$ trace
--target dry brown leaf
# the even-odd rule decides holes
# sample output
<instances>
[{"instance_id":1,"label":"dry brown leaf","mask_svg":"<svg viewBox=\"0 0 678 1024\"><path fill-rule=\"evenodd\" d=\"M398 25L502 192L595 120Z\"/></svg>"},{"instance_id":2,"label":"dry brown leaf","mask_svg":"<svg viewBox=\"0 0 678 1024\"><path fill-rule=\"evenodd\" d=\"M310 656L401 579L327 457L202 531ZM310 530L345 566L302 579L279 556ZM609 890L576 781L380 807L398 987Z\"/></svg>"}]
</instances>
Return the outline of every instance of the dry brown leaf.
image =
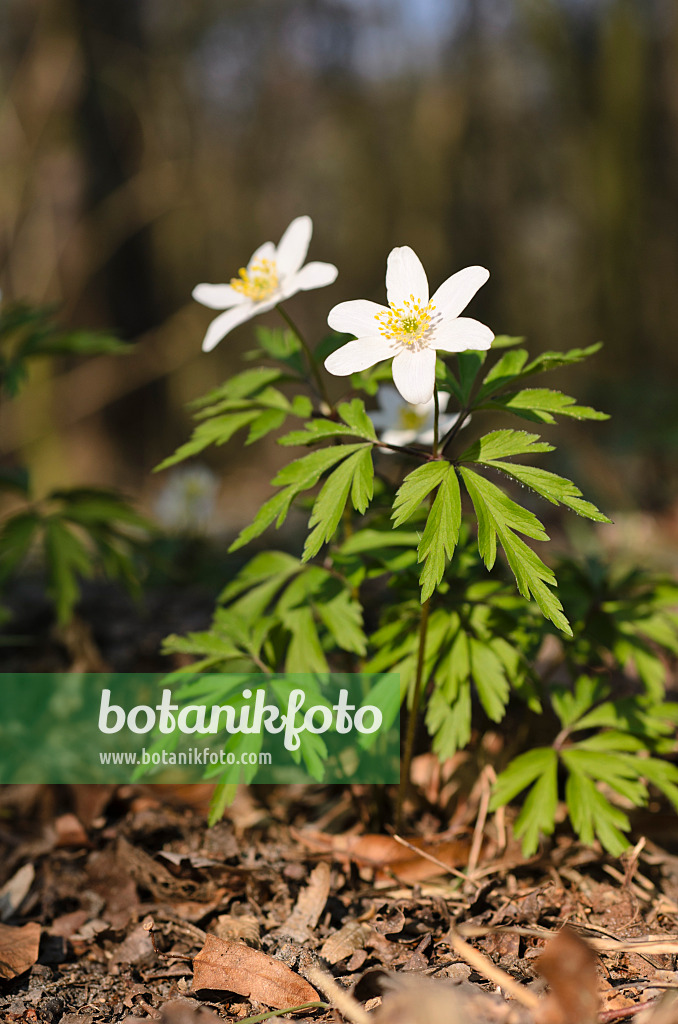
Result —
<instances>
[{"instance_id":1,"label":"dry brown leaf","mask_svg":"<svg viewBox=\"0 0 678 1024\"><path fill-rule=\"evenodd\" d=\"M6 925L0 925L0 978L7 980L14 978L28 970L37 960L40 941L41 927L37 922L30 922L21 927L14 927Z\"/></svg>"},{"instance_id":2,"label":"dry brown leaf","mask_svg":"<svg viewBox=\"0 0 678 1024\"><path fill-rule=\"evenodd\" d=\"M596 968L597 957L587 942L572 929L565 926L546 947L545 951L536 962L536 967L549 984L549 993L539 1004L535 1012L536 1024L596 1024L599 1006L598 983Z\"/></svg>"},{"instance_id":3,"label":"dry brown leaf","mask_svg":"<svg viewBox=\"0 0 678 1024\"><path fill-rule=\"evenodd\" d=\"M242 943L222 939L208 933L204 946L194 959L193 991L214 990L234 992L266 1005L280 1010L318 1000L318 995L311 985L294 972L282 962Z\"/></svg>"},{"instance_id":4,"label":"dry brown leaf","mask_svg":"<svg viewBox=\"0 0 678 1024\"><path fill-rule=\"evenodd\" d=\"M391 836L374 834L360 835L334 835L318 832L289 830L308 848L318 852L332 853L337 859L353 860L362 865L375 868L377 882L389 883L394 875L403 882L413 883L444 874L447 867L458 868L466 864L470 850L470 841L463 839L437 842L420 837L413 837L407 841L412 846L435 857L441 864L436 864L399 843Z\"/></svg>"},{"instance_id":5,"label":"dry brown leaf","mask_svg":"<svg viewBox=\"0 0 678 1024\"><path fill-rule=\"evenodd\" d=\"M251 914L222 914L217 917L210 927L210 931L218 937L227 940L239 940L254 948L258 948L260 944L260 925L257 919Z\"/></svg>"},{"instance_id":6,"label":"dry brown leaf","mask_svg":"<svg viewBox=\"0 0 678 1024\"><path fill-rule=\"evenodd\" d=\"M333 965L350 956L358 950L363 949L366 940L373 930L359 921L353 920L343 925L339 930L331 935L324 943L320 951L320 956L328 963Z\"/></svg>"},{"instance_id":7,"label":"dry brown leaf","mask_svg":"<svg viewBox=\"0 0 678 1024\"><path fill-rule=\"evenodd\" d=\"M18 909L30 890L35 877L35 870L33 864L27 862L0 888L0 921L7 921Z\"/></svg>"},{"instance_id":8,"label":"dry brown leaf","mask_svg":"<svg viewBox=\"0 0 678 1024\"><path fill-rule=\"evenodd\" d=\"M280 932L299 942L305 941L316 926L327 901L330 890L330 866L325 862L320 862L313 870L309 877L308 885L301 890L294 908L288 918L280 928Z\"/></svg>"},{"instance_id":9,"label":"dry brown leaf","mask_svg":"<svg viewBox=\"0 0 678 1024\"><path fill-rule=\"evenodd\" d=\"M503 1024L511 1014L516 1023L528 1018L498 995L486 993L466 983L456 984L448 980L432 978L417 973L385 971L378 969L366 973L353 990L357 999L364 1000L377 993L382 993L382 1004L374 1013L374 1024L426 1024L430 1022L444 1022L448 1024L466 1024L471 1021L475 1024Z\"/></svg>"}]
</instances>

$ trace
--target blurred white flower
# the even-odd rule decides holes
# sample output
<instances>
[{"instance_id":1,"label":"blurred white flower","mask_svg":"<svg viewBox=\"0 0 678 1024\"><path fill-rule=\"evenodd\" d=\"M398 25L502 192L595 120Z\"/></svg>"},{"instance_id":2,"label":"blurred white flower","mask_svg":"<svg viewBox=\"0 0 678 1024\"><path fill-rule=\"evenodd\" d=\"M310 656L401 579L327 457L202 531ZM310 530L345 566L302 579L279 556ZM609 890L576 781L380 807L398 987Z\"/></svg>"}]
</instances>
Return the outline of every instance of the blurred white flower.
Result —
<instances>
[{"instance_id":1,"label":"blurred white flower","mask_svg":"<svg viewBox=\"0 0 678 1024\"><path fill-rule=\"evenodd\" d=\"M292 221L284 233L277 247L271 242L266 242L255 251L246 267L240 269L237 277L232 278L229 284L198 284L191 295L208 308L226 310L212 321L206 333L202 347L205 352L211 351L232 329L258 314L268 311L300 290L314 289L332 284L337 276L337 268L330 263L312 262L302 266L308 250L313 229L310 216L301 216Z\"/></svg>"},{"instance_id":2,"label":"blurred white flower","mask_svg":"<svg viewBox=\"0 0 678 1024\"><path fill-rule=\"evenodd\" d=\"M379 389L377 397L379 409L368 414L379 434L380 440L387 444L400 445L407 445L415 441L429 445L433 442L434 402L432 397L428 402L415 405L406 402L394 386L386 385ZM459 418L458 413L444 415L450 396L446 393L439 393L439 438L443 437Z\"/></svg>"},{"instance_id":3,"label":"blurred white flower","mask_svg":"<svg viewBox=\"0 0 678 1024\"><path fill-rule=\"evenodd\" d=\"M430 301L428 281L420 260L409 246L392 249L387 261L386 284L389 309L368 300L353 300L340 303L330 311L328 322L334 331L356 334L356 340L349 342L326 359L325 368L332 374L343 376L366 369L393 356L392 369L394 384L404 399L413 405L425 404L432 398L435 379L436 350L451 352L489 349L494 336L489 328L473 319L458 316L488 277L490 272L481 267L469 267L451 276L438 289Z\"/></svg>"},{"instance_id":4,"label":"blurred white flower","mask_svg":"<svg viewBox=\"0 0 678 1024\"><path fill-rule=\"evenodd\" d=\"M180 468L172 471L167 482L157 498L155 505L155 512L160 522L168 529L182 533L199 533L207 530L215 510L217 493L219 485L217 477L207 466L196 464Z\"/></svg>"}]
</instances>

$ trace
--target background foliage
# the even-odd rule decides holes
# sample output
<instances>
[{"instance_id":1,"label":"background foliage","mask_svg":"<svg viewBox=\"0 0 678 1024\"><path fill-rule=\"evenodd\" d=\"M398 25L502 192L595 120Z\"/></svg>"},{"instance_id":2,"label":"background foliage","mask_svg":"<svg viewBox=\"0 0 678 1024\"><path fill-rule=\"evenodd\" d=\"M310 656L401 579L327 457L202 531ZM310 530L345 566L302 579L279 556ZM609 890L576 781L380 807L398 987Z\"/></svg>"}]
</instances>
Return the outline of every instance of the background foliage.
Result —
<instances>
[{"instance_id":1,"label":"background foliage","mask_svg":"<svg viewBox=\"0 0 678 1024\"><path fill-rule=\"evenodd\" d=\"M517 0L509 5L498 0L289 0L159 2L155 0L7 0L0 9L0 284L8 298L65 303L61 317L67 326L102 326L140 344L136 361L36 368L31 406L1 414L0 455L33 464L37 489L85 482L141 489L151 466L187 435L183 404L234 370L246 327L206 359L194 347L207 313L188 301L196 280L226 280L263 237L274 236L300 211L314 216L316 253L341 267L334 288L307 296L302 326L317 323L331 303L380 285L384 252L403 241L413 246L437 281L459 266L479 263L492 269L492 286L478 298L477 316L544 349L584 347L604 338L610 353L603 380L594 374L580 393L582 400L609 410L613 419L594 435L574 425L582 483L593 482L606 508L666 509L675 503L678 418L670 382L676 374L678 319L678 136L675 67L678 56L678 11L667 0ZM277 456L267 447L257 468L241 456L231 456L229 485L240 467L255 505ZM224 500L221 520L236 531L253 511ZM560 446L561 470L569 471L566 443Z\"/></svg>"}]
</instances>

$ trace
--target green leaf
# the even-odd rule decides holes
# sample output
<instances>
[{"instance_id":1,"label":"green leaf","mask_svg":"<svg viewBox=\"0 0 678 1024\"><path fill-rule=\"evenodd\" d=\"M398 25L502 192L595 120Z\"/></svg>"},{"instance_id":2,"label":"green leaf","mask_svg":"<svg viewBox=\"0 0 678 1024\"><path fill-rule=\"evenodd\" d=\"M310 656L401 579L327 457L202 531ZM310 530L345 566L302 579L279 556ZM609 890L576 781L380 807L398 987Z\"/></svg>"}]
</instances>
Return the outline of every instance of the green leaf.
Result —
<instances>
[{"instance_id":1,"label":"green leaf","mask_svg":"<svg viewBox=\"0 0 678 1024\"><path fill-rule=\"evenodd\" d=\"M606 850L614 856L620 856L629 844L622 832L630 830L630 824L626 815L607 800L589 777L571 768L565 787L565 796L569 814L573 826L581 841L588 846L592 845L596 836Z\"/></svg>"},{"instance_id":2,"label":"green leaf","mask_svg":"<svg viewBox=\"0 0 678 1024\"><path fill-rule=\"evenodd\" d=\"M522 839L522 851L524 856L530 856L537 851L541 834L550 835L554 830L557 805L557 760L555 752L551 751L553 757L546 765L544 773L532 786L514 826L516 836Z\"/></svg>"},{"instance_id":3,"label":"green leaf","mask_svg":"<svg viewBox=\"0 0 678 1024\"><path fill-rule=\"evenodd\" d=\"M500 359L494 364L486 375L476 397L476 401L480 402L486 397L512 381L520 374L528 358L528 352L524 349L513 349L504 353ZM495 337L492 348L495 349L497 340Z\"/></svg>"},{"instance_id":4,"label":"green leaf","mask_svg":"<svg viewBox=\"0 0 678 1024\"><path fill-rule=\"evenodd\" d=\"M571 636L571 629L566 619L560 602L546 584L557 585L554 574L532 550L512 531L516 530L535 539L549 539L540 522L531 513L515 503L492 483L465 467L459 468L472 500L478 521L478 543L479 551L488 569L492 568L496 557L496 542L498 536L510 567L516 578L519 591L526 598L533 597L543 614L565 633Z\"/></svg>"},{"instance_id":5,"label":"green leaf","mask_svg":"<svg viewBox=\"0 0 678 1024\"><path fill-rule=\"evenodd\" d=\"M545 541L549 539L543 526L533 514L515 502L493 483L473 471L459 467L477 513L477 503L485 505L496 527L507 527L512 530L516 530L534 539Z\"/></svg>"},{"instance_id":6,"label":"green leaf","mask_svg":"<svg viewBox=\"0 0 678 1024\"><path fill-rule=\"evenodd\" d=\"M418 547L418 562L425 562L420 578L422 589L421 599L423 603L433 592L443 577L447 560L452 558L459 536L461 521L461 501L459 484L454 467L446 462L447 470L438 487L438 491L428 516L425 529Z\"/></svg>"},{"instance_id":7,"label":"green leaf","mask_svg":"<svg viewBox=\"0 0 678 1024\"><path fill-rule=\"evenodd\" d=\"M470 397L477 376L484 362L486 356L486 352L470 351L458 353L457 362L459 372L460 390L460 400L463 406L468 406Z\"/></svg>"},{"instance_id":8,"label":"green leaf","mask_svg":"<svg viewBox=\"0 0 678 1024\"><path fill-rule=\"evenodd\" d=\"M512 760L505 770L498 776L493 788L493 793L489 810L494 811L510 802L520 793L546 772L557 758L554 750L550 747L540 747L528 751Z\"/></svg>"},{"instance_id":9,"label":"green leaf","mask_svg":"<svg viewBox=\"0 0 678 1024\"><path fill-rule=\"evenodd\" d=\"M339 549L342 554L360 554L374 551L379 552L383 549L391 547L416 547L420 538L420 534L414 531L396 530L381 530L370 528L366 528L355 532L343 542Z\"/></svg>"},{"instance_id":10,"label":"green leaf","mask_svg":"<svg viewBox=\"0 0 678 1024\"><path fill-rule=\"evenodd\" d=\"M282 426L285 421L287 415L286 411L274 409L267 409L259 414L256 418L251 421L250 429L245 444L249 445L259 440L266 435Z\"/></svg>"},{"instance_id":11,"label":"green leaf","mask_svg":"<svg viewBox=\"0 0 678 1024\"><path fill-rule=\"evenodd\" d=\"M498 777L494 786L490 807L493 811L508 803L527 787L531 787L515 825L516 836L523 838L523 854L528 857L537 850L540 834L550 835L554 830L557 804L557 776L558 760L556 752L550 747L533 749L515 758Z\"/></svg>"},{"instance_id":12,"label":"green leaf","mask_svg":"<svg viewBox=\"0 0 678 1024\"><path fill-rule=\"evenodd\" d=\"M335 469L327 478L314 504L308 528L314 528L307 538L301 560L306 561L318 553L323 544L331 540L342 517L349 493L353 487L355 473L360 470L363 452L359 450L355 452Z\"/></svg>"},{"instance_id":13,"label":"green leaf","mask_svg":"<svg viewBox=\"0 0 678 1024\"><path fill-rule=\"evenodd\" d=\"M351 501L355 510L362 514L366 511L373 497L374 485L374 468L371 448L366 447L356 454L356 463L351 490Z\"/></svg>"},{"instance_id":14,"label":"green leaf","mask_svg":"<svg viewBox=\"0 0 678 1024\"><path fill-rule=\"evenodd\" d=\"M162 461L153 471L158 472L163 470L197 454L212 444L223 445L241 428L256 419L260 414L257 408L216 416L202 422L195 428L189 441L180 446L175 453Z\"/></svg>"},{"instance_id":15,"label":"green leaf","mask_svg":"<svg viewBox=\"0 0 678 1024\"><path fill-rule=\"evenodd\" d=\"M290 506L297 492L294 487L289 487L276 493L260 508L251 524L244 528L228 548L230 553L244 546L262 533L277 519L276 527L279 527L285 519Z\"/></svg>"},{"instance_id":16,"label":"green leaf","mask_svg":"<svg viewBox=\"0 0 678 1024\"><path fill-rule=\"evenodd\" d=\"M219 598L220 603L236 602L232 606L238 613L249 619L254 619L264 614L271 601L288 580L301 571L301 565L299 560L283 552L275 551L267 551L258 554L240 570L237 576L222 592Z\"/></svg>"},{"instance_id":17,"label":"green leaf","mask_svg":"<svg viewBox=\"0 0 678 1024\"><path fill-rule=\"evenodd\" d=\"M282 369L267 367L256 367L242 372L232 377L217 388L200 397L189 404L190 408L201 409L223 400L228 399L234 400L248 398L257 394L274 382L281 380L284 375Z\"/></svg>"},{"instance_id":18,"label":"green leaf","mask_svg":"<svg viewBox=\"0 0 678 1024\"><path fill-rule=\"evenodd\" d=\"M501 661L488 644L474 637L469 637L470 668L478 695L485 712L492 721L500 722L504 715L510 692L510 686Z\"/></svg>"},{"instance_id":19,"label":"green leaf","mask_svg":"<svg viewBox=\"0 0 678 1024\"><path fill-rule=\"evenodd\" d=\"M556 422L555 416L560 415L582 420L606 420L609 416L590 407L578 406L575 399L558 391L544 388L538 389L527 389L497 397L481 406L483 408L513 413L527 419L551 424Z\"/></svg>"},{"instance_id":20,"label":"green leaf","mask_svg":"<svg viewBox=\"0 0 678 1024\"><path fill-rule=\"evenodd\" d=\"M590 357L601 349L603 343L596 343L583 349L577 348L564 352L547 351L538 356L523 369L522 376L526 376L578 363Z\"/></svg>"},{"instance_id":21,"label":"green leaf","mask_svg":"<svg viewBox=\"0 0 678 1024\"><path fill-rule=\"evenodd\" d=\"M331 580L335 592L321 593L317 601L314 601L314 608L325 627L340 649L364 656L367 649L367 639L363 630L363 614L361 604L346 587L341 586L338 580Z\"/></svg>"},{"instance_id":22,"label":"green leaf","mask_svg":"<svg viewBox=\"0 0 678 1024\"><path fill-rule=\"evenodd\" d=\"M553 446L539 440L539 435L511 429L505 429L492 432L474 442L460 457L460 462L471 462L486 463L509 456L554 451Z\"/></svg>"},{"instance_id":23,"label":"green leaf","mask_svg":"<svg viewBox=\"0 0 678 1024\"><path fill-rule=\"evenodd\" d=\"M274 478L272 482L274 486L293 485L298 492L310 488L316 484L324 472L340 461L362 448L363 444L350 444L330 447L314 451L290 463L281 469Z\"/></svg>"},{"instance_id":24,"label":"green leaf","mask_svg":"<svg viewBox=\"0 0 678 1024\"><path fill-rule=\"evenodd\" d=\"M374 426L371 420L365 411L363 399L355 398L350 402L345 402L338 405L337 412L344 422L356 432L356 434L370 440L376 440L376 434Z\"/></svg>"},{"instance_id":25,"label":"green leaf","mask_svg":"<svg viewBox=\"0 0 678 1024\"><path fill-rule=\"evenodd\" d=\"M297 607L284 611L281 617L284 625L291 635L285 661L285 671L291 673L324 672L328 671L327 661L323 652L312 610L308 607Z\"/></svg>"},{"instance_id":26,"label":"green leaf","mask_svg":"<svg viewBox=\"0 0 678 1024\"><path fill-rule=\"evenodd\" d=\"M38 515L31 511L22 511L8 517L0 527L0 581L7 579L21 563L27 554L34 540L42 521Z\"/></svg>"},{"instance_id":27,"label":"green leaf","mask_svg":"<svg viewBox=\"0 0 678 1024\"><path fill-rule=\"evenodd\" d=\"M438 486L447 473L450 467L450 463L443 460L435 460L420 466L406 476L396 495L393 506L393 525L395 529L409 519L419 507L422 502L433 489Z\"/></svg>"},{"instance_id":28,"label":"green leaf","mask_svg":"<svg viewBox=\"0 0 678 1024\"><path fill-rule=\"evenodd\" d=\"M48 575L48 593L55 603L59 625L65 625L71 618L80 592L78 578L82 576L89 577L93 572L92 556L83 543L65 524L55 517L45 520L45 551Z\"/></svg>"},{"instance_id":29,"label":"green leaf","mask_svg":"<svg viewBox=\"0 0 678 1024\"><path fill-rule=\"evenodd\" d=\"M433 751L441 762L451 757L459 750L467 746L471 736L471 724L472 706L470 681L466 679L460 683L455 697L450 704L440 689L435 689L427 702L425 723L427 729L433 740Z\"/></svg>"}]
</instances>

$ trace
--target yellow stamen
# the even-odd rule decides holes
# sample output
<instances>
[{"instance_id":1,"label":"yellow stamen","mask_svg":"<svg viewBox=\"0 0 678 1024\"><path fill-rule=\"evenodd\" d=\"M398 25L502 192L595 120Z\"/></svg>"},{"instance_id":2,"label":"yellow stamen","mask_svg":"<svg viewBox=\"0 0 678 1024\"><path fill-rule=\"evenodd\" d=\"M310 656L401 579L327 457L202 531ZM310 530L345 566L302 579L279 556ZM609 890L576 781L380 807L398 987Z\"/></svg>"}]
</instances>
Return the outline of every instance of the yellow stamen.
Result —
<instances>
[{"instance_id":1,"label":"yellow stamen","mask_svg":"<svg viewBox=\"0 0 678 1024\"><path fill-rule=\"evenodd\" d=\"M408 346L425 347L428 333L435 325L438 318L435 306L430 303L424 306L411 294L409 300L405 300L400 308L391 303L389 309L374 315L379 325L379 331L383 336Z\"/></svg>"},{"instance_id":2,"label":"yellow stamen","mask_svg":"<svg viewBox=\"0 0 678 1024\"><path fill-rule=\"evenodd\" d=\"M426 415L420 415L414 409L408 408L402 408L398 414L398 425L401 430L418 430L423 427L427 419Z\"/></svg>"},{"instance_id":3,"label":"yellow stamen","mask_svg":"<svg viewBox=\"0 0 678 1024\"><path fill-rule=\"evenodd\" d=\"M238 276L230 280L231 287L255 302L263 301L269 298L278 288L278 279L277 266L274 260L262 259L252 264L249 268L240 268Z\"/></svg>"}]
</instances>

